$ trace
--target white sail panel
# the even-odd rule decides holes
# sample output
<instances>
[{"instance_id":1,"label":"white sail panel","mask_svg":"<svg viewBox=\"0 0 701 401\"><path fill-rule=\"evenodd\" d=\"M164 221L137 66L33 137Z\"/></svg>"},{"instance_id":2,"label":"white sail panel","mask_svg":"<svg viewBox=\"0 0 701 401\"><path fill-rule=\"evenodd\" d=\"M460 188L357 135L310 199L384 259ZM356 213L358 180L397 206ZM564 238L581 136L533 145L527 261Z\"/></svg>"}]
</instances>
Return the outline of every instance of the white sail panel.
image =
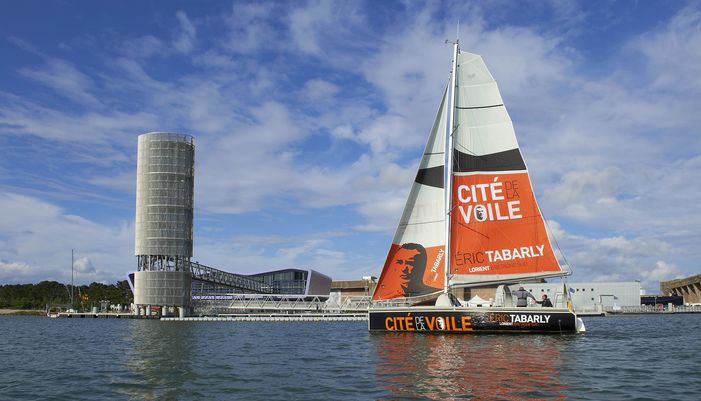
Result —
<instances>
[{"instance_id":1,"label":"white sail panel","mask_svg":"<svg viewBox=\"0 0 701 401\"><path fill-rule=\"evenodd\" d=\"M500 105L503 104L503 101L495 81L494 81L472 85L461 85L462 90L457 95L456 103L462 107L471 108Z\"/></svg>"},{"instance_id":2,"label":"white sail panel","mask_svg":"<svg viewBox=\"0 0 701 401\"><path fill-rule=\"evenodd\" d=\"M477 156L496 153L512 149L517 149L518 145L512 122L504 105L497 84L488 70L481 56L475 54L462 52L459 56L457 79L455 116L456 126L453 140L455 149L467 154Z\"/></svg>"},{"instance_id":3,"label":"white sail panel","mask_svg":"<svg viewBox=\"0 0 701 401\"><path fill-rule=\"evenodd\" d=\"M477 155L485 155L518 148L518 145L511 120L506 112L505 107L501 107L473 110L457 110L456 119L460 124L457 129L454 141L454 146L457 150L468 154Z\"/></svg>"},{"instance_id":4,"label":"white sail panel","mask_svg":"<svg viewBox=\"0 0 701 401\"><path fill-rule=\"evenodd\" d=\"M494 82L494 79L485 64L481 56L476 54L461 51L458 56L458 72L457 77L458 85L463 86L474 86L482 84Z\"/></svg>"},{"instance_id":5,"label":"white sail panel","mask_svg":"<svg viewBox=\"0 0 701 401\"><path fill-rule=\"evenodd\" d=\"M511 119L503 105L496 107L490 107L474 109L458 109L456 112L456 117L460 124L462 126L457 128L472 128L507 123L511 123ZM515 136L513 129L509 133Z\"/></svg>"},{"instance_id":6,"label":"white sail panel","mask_svg":"<svg viewBox=\"0 0 701 401\"><path fill-rule=\"evenodd\" d=\"M445 241L444 169L445 149L445 131L447 115L447 89L443 97L435 120L414 182L393 240L373 298L374 300L418 296L437 291L443 287L444 277L443 265Z\"/></svg>"}]
</instances>

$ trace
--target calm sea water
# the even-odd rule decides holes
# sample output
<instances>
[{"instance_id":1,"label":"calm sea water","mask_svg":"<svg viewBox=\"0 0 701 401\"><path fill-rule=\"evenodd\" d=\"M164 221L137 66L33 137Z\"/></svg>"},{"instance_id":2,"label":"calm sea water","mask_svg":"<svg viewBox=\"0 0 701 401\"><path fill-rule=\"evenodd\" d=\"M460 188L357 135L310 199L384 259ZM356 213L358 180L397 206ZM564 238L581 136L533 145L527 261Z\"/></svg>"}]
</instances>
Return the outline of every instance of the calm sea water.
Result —
<instances>
[{"instance_id":1,"label":"calm sea water","mask_svg":"<svg viewBox=\"0 0 701 401\"><path fill-rule=\"evenodd\" d=\"M643 315L585 319L588 331L585 335L467 335L369 334L365 322L285 323L199 322L195 323L105 319L51 319L40 317L0 317L0 400L420 400L530 400L553 399L598 400L701 400L701 314L689 315Z\"/></svg>"}]
</instances>

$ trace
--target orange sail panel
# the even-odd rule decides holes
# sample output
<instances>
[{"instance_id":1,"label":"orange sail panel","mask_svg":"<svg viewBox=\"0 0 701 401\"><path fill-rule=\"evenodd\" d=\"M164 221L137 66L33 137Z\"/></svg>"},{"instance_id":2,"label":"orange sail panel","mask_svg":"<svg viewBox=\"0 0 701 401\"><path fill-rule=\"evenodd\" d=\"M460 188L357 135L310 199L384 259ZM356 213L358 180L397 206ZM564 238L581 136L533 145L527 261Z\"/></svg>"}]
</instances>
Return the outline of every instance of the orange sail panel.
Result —
<instances>
[{"instance_id":1,"label":"orange sail panel","mask_svg":"<svg viewBox=\"0 0 701 401\"><path fill-rule=\"evenodd\" d=\"M454 176L453 210L451 216L451 273L463 275L509 275L528 276L533 273L546 272L559 272L560 268L549 241L541 214L535 200L527 172L504 173L496 172Z\"/></svg>"}]
</instances>

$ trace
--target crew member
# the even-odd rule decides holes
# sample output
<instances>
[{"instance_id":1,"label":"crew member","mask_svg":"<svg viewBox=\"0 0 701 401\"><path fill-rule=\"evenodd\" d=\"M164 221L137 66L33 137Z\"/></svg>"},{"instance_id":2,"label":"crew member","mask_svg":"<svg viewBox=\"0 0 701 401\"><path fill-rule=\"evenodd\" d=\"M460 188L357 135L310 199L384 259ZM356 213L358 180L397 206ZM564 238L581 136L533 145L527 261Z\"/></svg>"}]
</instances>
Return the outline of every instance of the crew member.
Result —
<instances>
[{"instance_id":1,"label":"crew member","mask_svg":"<svg viewBox=\"0 0 701 401\"><path fill-rule=\"evenodd\" d=\"M542 297L542 301L536 301L536 303L540 304L544 307L553 307L553 305L546 294L543 294Z\"/></svg>"},{"instance_id":2,"label":"crew member","mask_svg":"<svg viewBox=\"0 0 701 401\"><path fill-rule=\"evenodd\" d=\"M527 305L527 300L530 296L533 300L537 302L535 298L530 292L525 290L522 286L516 291L512 291L512 295L513 295L517 298L517 302L516 306L519 307L526 307Z\"/></svg>"}]
</instances>

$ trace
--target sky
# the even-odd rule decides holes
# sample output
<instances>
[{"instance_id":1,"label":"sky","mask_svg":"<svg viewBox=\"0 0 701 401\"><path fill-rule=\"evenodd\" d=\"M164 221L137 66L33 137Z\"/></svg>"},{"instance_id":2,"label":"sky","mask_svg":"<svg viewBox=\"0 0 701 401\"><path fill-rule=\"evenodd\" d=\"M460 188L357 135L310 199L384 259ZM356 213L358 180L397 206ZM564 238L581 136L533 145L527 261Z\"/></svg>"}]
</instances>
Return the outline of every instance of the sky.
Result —
<instances>
[{"instance_id":1,"label":"sky","mask_svg":"<svg viewBox=\"0 0 701 401\"><path fill-rule=\"evenodd\" d=\"M71 280L71 249L75 250L76 283L116 282L135 269L134 228L137 136L152 131L186 132L196 138L194 260L227 271L246 274L282 268L311 268L339 280L379 275L411 185L450 70L452 46L458 26L461 49L482 55L497 81L514 126L542 211L573 274L569 281L640 281L646 292L659 293L659 282L701 273L701 179L701 4L697 1L390 1L28 1L6 0L0 7L0 284Z\"/></svg>"}]
</instances>

